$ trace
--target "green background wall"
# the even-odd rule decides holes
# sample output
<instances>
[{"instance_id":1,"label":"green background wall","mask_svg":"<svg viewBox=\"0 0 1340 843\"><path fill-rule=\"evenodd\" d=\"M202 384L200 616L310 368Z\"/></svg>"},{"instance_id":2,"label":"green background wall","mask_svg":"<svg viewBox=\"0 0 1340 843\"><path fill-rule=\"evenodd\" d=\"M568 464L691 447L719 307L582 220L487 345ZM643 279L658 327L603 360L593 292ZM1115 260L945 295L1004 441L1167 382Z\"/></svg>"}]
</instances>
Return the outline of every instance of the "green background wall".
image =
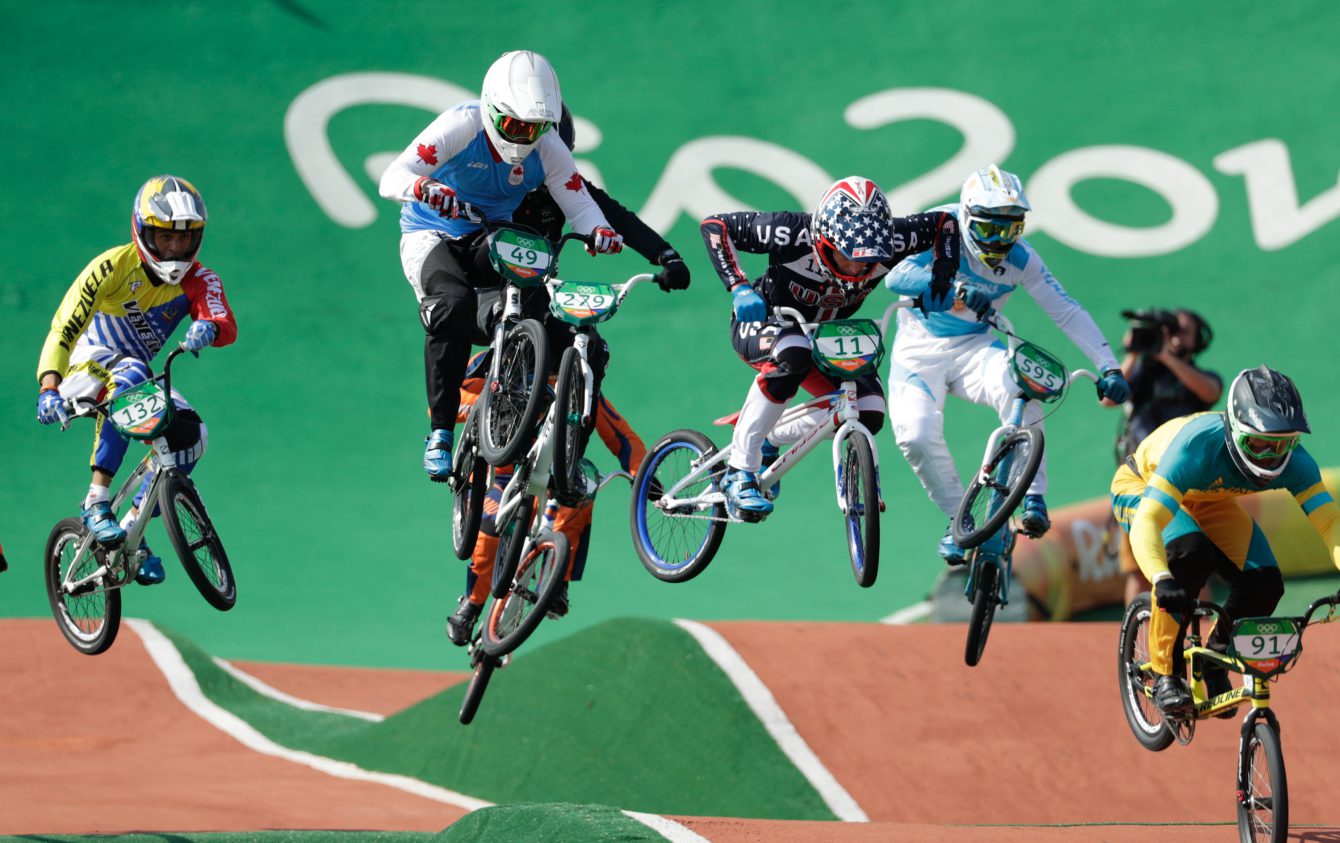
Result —
<instances>
[{"instance_id":1,"label":"green background wall","mask_svg":"<svg viewBox=\"0 0 1340 843\"><path fill-rule=\"evenodd\" d=\"M1340 460L1329 419L1338 407L1329 353L1340 275L1334 259L1340 155L1334 111L1340 76L1331 41L1340 17L1334 4L1221 2L1092 4L871 3L595 4L560 3L0 3L5 268L0 274L0 375L8 398L0 406L0 535L14 570L0 578L0 615L41 616L47 611L37 566L49 524L75 511L86 485L87 423L62 434L34 422L34 366L53 308L77 272L100 250L127 241L130 198L148 175L173 171L201 187L212 215L201 258L222 276L240 323L239 343L179 367L179 385L210 423L211 449L197 476L239 575L240 605L228 616L208 610L174 564L165 587L127 593L126 612L164 621L224 657L455 668L465 664L440 631L464 576L449 550L449 494L422 477L422 333L398 260L396 206L378 199L366 160L402 149L436 111L406 104L410 83L372 84L368 101L334 112L326 129L285 144L285 114L306 89L342 74L405 74L475 92L486 66L504 49L535 48L553 60L572 110L587 121L577 157L624 203L659 224L691 263L693 288L678 296L640 288L605 332L615 351L606 391L647 439L737 410L751 376L727 345L729 301L703 258L695 220L709 211L809 206L827 180L855 172L875 178L904 213L950 198L967 172L993 158L1024 177L1037 209L1029 237L1115 343L1124 306L1196 306L1218 334L1205 362L1227 374L1264 361L1291 372L1304 391L1316 433L1308 443L1324 465ZM826 459L813 459L789 478L776 515L762 527L733 527L713 568L689 585L664 586L642 571L628 543L626 488L610 488L598 504L596 546L570 618L542 631L552 637L613 615L873 620L924 597L940 566L931 548L944 527L885 431L880 437L887 500L881 580L867 593L851 582ZM1105 493L1116 413L1100 409L1082 386L1048 423L1054 506ZM341 225L323 209L294 166L320 163L322 134L363 201L341 202L342 213L373 212L368 225ZM949 411L949 442L962 461L977 456L992 413L958 402ZM1009 310L1018 327L1078 367L1083 359L1022 293ZM967 135L942 119L860 120L867 110L922 102L972 115ZM612 281L644 268L636 256L594 260L573 256L563 274ZM1078 168L1072 211L1057 185ZM1088 218L1140 231L1084 231ZM1160 227L1183 233L1159 244Z\"/></svg>"}]
</instances>

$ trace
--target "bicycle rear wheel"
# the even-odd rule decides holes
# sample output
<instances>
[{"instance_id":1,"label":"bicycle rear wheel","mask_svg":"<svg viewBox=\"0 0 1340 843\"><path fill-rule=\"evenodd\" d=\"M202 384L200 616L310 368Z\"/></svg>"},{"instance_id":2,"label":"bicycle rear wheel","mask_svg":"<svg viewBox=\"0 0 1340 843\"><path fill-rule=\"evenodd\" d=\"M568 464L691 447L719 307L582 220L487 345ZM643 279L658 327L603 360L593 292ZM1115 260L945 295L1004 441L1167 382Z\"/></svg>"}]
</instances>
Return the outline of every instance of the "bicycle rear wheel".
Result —
<instances>
[{"instance_id":1,"label":"bicycle rear wheel","mask_svg":"<svg viewBox=\"0 0 1340 843\"><path fill-rule=\"evenodd\" d=\"M175 469L168 469L160 493L160 504L164 526L171 542L186 572L202 596L216 609L226 612L235 605L237 596L235 579L225 550L194 485L188 476Z\"/></svg>"},{"instance_id":2,"label":"bicycle rear wheel","mask_svg":"<svg viewBox=\"0 0 1340 843\"><path fill-rule=\"evenodd\" d=\"M956 544L965 549L979 546L997 532L1017 509L1038 470L1043 455L1044 443L1042 432L1032 427L1022 427L1005 437L987 461L984 468L977 471L964 494L952 523L953 536Z\"/></svg>"},{"instance_id":3,"label":"bicycle rear wheel","mask_svg":"<svg viewBox=\"0 0 1340 843\"><path fill-rule=\"evenodd\" d=\"M669 508L658 506L658 501L700 465L711 460L718 452L709 438L696 430L683 429L667 434L652 446L640 466L634 479L630 522L634 547L644 567L656 578L671 583L686 582L703 572L719 549L727 524L727 517L723 503L698 505L690 504ZM723 460L674 493L677 500L693 500L712 492L719 492L726 466Z\"/></svg>"},{"instance_id":4,"label":"bicycle rear wheel","mask_svg":"<svg viewBox=\"0 0 1340 843\"><path fill-rule=\"evenodd\" d=\"M468 726L473 720L489 683L492 674L499 664L499 660L481 652L473 674L468 684L458 716L459 722Z\"/></svg>"},{"instance_id":5,"label":"bicycle rear wheel","mask_svg":"<svg viewBox=\"0 0 1340 843\"><path fill-rule=\"evenodd\" d=\"M488 464L478 454L477 424L479 413L477 402L467 418L453 463L450 484L453 490L453 512L452 527L453 551L457 558L463 560L470 559L475 545L481 521L488 474Z\"/></svg>"},{"instance_id":6,"label":"bicycle rear wheel","mask_svg":"<svg viewBox=\"0 0 1340 843\"><path fill-rule=\"evenodd\" d=\"M486 612L481 629L481 647L488 656L500 657L514 651L533 633L545 616L565 578L569 559L569 545L565 536L557 531L545 530L539 533L529 547L507 592L500 598L495 598Z\"/></svg>"},{"instance_id":7,"label":"bicycle rear wheel","mask_svg":"<svg viewBox=\"0 0 1340 843\"><path fill-rule=\"evenodd\" d=\"M528 538L537 500L534 496L526 495L518 505L511 519L502 529L494 566L491 585L491 593L494 598L501 598L507 593L516 574L522 551Z\"/></svg>"},{"instance_id":8,"label":"bicycle rear wheel","mask_svg":"<svg viewBox=\"0 0 1340 843\"><path fill-rule=\"evenodd\" d=\"M1140 666L1149 662L1149 631L1152 608L1149 593L1144 593L1136 597L1126 609L1120 633L1118 659L1118 682L1123 708L1129 727L1139 743L1149 751L1161 751L1170 746L1176 736L1153 701L1154 673Z\"/></svg>"},{"instance_id":9,"label":"bicycle rear wheel","mask_svg":"<svg viewBox=\"0 0 1340 843\"><path fill-rule=\"evenodd\" d=\"M505 335L499 355L497 379L486 378L480 398L482 404L478 429L480 453L492 465L501 467L514 462L533 442L537 431L542 397L546 394L549 365L548 339L540 323L532 319L525 319L510 328Z\"/></svg>"},{"instance_id":10,"label":"bicycle rear wheel","mask_svg":"<svg viewBox=\"0 0 1340 843\"><path fill-rule=\"evenodd\" d=\"M570 347L564 351L559 366L555 391L556 422L554 428L553 482L559 499L569 506L581 500L586 494L586 479L581 464L590 431L582 422L585 387L581 357L576 348Z\"/></svg>"},{"instance_id":11,"label":"bicycle rear wheel","mask_svg":"<svg viewBox=\"0 0 1340 843\"><path fill-rule=\"evenodd\" d=\"M1240 768L1243 772L1243 780L1239 784L1238 820L1241 843L1284 843L1288 835L1288 807L1287 784L1284 762L1279 736L1274 727L1267 721L1260 719L1254 725L1251 733L1241 747Z\"/></svg>"},{"instance_id":12,"label":"bicycle rear wheel","mask_svg":"<svg viewBox=\"0 0 1340 843\"><path fill-rule=\"evenodd\" d=\"M979 568L974 586L973 606L968 629L965 650L965 661L968 666L974 666L978 664L983 654L996 609L1000 586L1000 568L995 562L987 560L973 563Z\"/></svg>"},{"instance_id":13,"label":"bicycle rear wheel","mask_svg":"<svg viewBox=\"0 0 1340 843\"><path fill-rule=\"evenodd\" d=\"M121 615L121 597L119 589L106 587L107 578L87 585L74 594L67 593L61 585L67 580L78 580L88 576L105 562L105 553L93 542L80 554L79 548L86 535L86 529L79 518L66 518L57 522L48 538L44 560L44 578L52 613L64 637L76 650L87 655L96 655L105 651L114 643L118 632Z\"/></svg>"},{"instance_id":14,"label":"bicycle rear wheel","mask_svg":"<svg viewBox=\"0 0 1340 843\"><path fill-rule=\"evenodd\" d=\"M841 490L845 507L845 519L848 548L854 576L858 585L867 588L873 585L877 577L879 558L879 503L873 455L869 441L863 435L850 435L844 441Z\"/></svg>"}]
</instances>

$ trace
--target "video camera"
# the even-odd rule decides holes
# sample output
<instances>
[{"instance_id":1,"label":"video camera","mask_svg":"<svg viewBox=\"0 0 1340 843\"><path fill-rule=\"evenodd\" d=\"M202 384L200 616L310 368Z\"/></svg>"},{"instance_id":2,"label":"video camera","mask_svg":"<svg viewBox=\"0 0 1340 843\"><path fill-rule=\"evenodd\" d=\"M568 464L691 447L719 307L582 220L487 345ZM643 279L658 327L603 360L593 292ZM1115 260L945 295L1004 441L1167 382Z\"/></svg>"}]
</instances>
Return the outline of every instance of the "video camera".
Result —
<instances>
[{"instance_id":1,"label":"video camera","mask_svg":"<svg viewBox=\"0 0 1340 843\"><path fill-rule=\"evenodd\" d=\"M1140 354L1156 354L1162 349L1165 327L1174 331L1178 329L1178 317L1174 311L1158 308L1151 308L1139 310L1123 310L1120 315L1130 323L1130 338L1124 349L1129 352Z\"/></svg>"}]
</instances>

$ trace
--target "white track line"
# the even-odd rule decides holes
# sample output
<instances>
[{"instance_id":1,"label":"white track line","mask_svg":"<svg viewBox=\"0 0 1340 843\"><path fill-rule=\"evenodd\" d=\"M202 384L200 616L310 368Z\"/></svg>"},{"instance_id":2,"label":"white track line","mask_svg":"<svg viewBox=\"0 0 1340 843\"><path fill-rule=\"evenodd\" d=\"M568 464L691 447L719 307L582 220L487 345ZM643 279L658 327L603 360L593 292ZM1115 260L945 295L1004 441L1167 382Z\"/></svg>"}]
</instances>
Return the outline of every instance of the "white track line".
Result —
<instances>
[{"instance_id":1,"label":"white track line","mask_svg":"<svg viewBox=\"0 0 1340 843\"><path fill-rule=\"evenodd\" d=\"M837 817L847 822L868 822L869 818L852 797L837 781L795 729L769 690L738 653L718 632L696 621L677 619L673 622L690 633L728 677L783 752L806 778Z\"/></svg>"},{"instance_id":2,"label":"white track line","mask_svg":"<svg viewBox=\"0 0 1340 843\"><path fill-rule=\"evenodd\" d=\"M932 605L930 601L924 601L901 609L881 619L879 623L890 625L900 625L918 622L930 616Z\"/></svg>"},{"instance_id":3,"label":"white track line","mask_svg":"<svg viewBox=\"0 0 1340 843\"><path fill-rule=\"evenodd\" d=\"M708 840L687 827L663 816L624 810L623 814L642 823L673 843L711 843Z\"/></svg>"},{"instance_id":4,"label":"white track line","mask_svg":"<svg viewBox=\"0 0 1340 843\"><path fill-rule=\"evenodd\" d=\"M125 623L140 637L154 663L166 678L173 693L188 709L253 751L303 765L338 778L382 784L431 800L471 811L493 804L405 776L367 771L353 764L283 747L270 740L244 721L207 698L200 688L195 676L171 641L146 620L126 619Z\"/></svg>"},{"instance_id":5,"label":"white track line","mask_svg":"<svg viewBox=\"0 0 1340 843\"><path fill-rule=\"evenodd\" d=\"M260 679L244 671L227 661L216 657L212 657L213 663L227 673L260 694L290 706L304 710L345 716L373 722L382 722L385 718L379 714L349 709L328 706L293 696L279 690Z\"/></svg>"}]
</instances>

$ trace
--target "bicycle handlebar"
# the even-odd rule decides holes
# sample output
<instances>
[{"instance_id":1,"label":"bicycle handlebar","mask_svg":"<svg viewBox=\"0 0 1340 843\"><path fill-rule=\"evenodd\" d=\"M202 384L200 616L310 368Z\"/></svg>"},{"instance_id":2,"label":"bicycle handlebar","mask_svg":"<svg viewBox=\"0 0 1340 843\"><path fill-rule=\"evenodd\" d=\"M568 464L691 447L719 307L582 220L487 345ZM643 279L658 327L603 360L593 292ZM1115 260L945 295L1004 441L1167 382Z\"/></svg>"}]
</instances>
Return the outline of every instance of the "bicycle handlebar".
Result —
<instances>
[{"instance_id":1,"label":"bicycle handlebar","mask_svg":"<svg viewBox=\"0 0 1340 843\"><path fill-rule=\"evenodd\" d=\"M65 405L71 417L61 424L61 431L67 430L71 419L92 415L109 416L108 407L116 396L112 395L101 403L82 396L73 396L65 400ZM144 382L162 381L163 389L170 397L171 393L170 380L173 361L187 350L184 343L180 343L165 358L162 372ZM199 352L189 352L197 357Z\"/></svg>"}]
</instances>

